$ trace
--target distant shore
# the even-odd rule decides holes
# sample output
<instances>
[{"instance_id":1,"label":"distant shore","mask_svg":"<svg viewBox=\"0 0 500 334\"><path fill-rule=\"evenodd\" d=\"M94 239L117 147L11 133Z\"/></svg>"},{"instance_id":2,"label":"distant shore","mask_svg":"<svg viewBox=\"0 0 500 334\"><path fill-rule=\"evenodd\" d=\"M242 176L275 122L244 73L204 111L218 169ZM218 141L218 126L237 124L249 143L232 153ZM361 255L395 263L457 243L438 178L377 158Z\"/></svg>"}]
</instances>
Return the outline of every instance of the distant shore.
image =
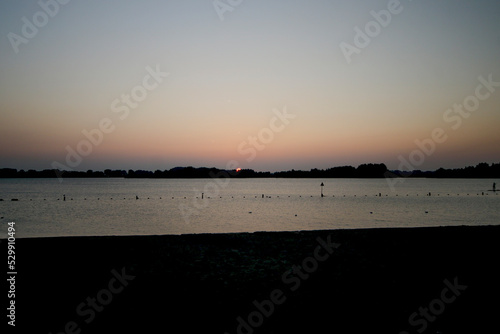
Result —
<instances>
[{"instance_id":1,"label":"distant shore","mask_svg":"<svg viewBox=\"0 0 500 334\"><path fill-rule=\"evenodd\" d=\"M425 327L425 333L479 333L496 326L499 310L498 265L500 226L371 229L149 236L28 238L15 241L18 271L17 292L17 329L47 333L76 332L80 329L81 333L144 332L158 329L162 332L211 333L359 333L363 332L416 333Z\"/></svg>"},{"instance_id":2,"label":"distant shore","mask_svg":"<svg viewBox=\"0 0 500 334\"><path fill-rule=\"evenodd\" d=\"M360 165L356 168L352 166L342 166L325 169L313 169L309 171L293 170L274 172L263 172L250 169L241 169L227 170L215 168L199 167L178 167L167 170L150 171L146 170L115 170L107 169L103 171L69 171L54 169L48 169L40 171L32 170L19 170L12 168L0 168L0 178L102 178L106 177L111 178L229 178L404 178L487 178L500 178L500 163L481 163L475 166L455 169L448 169L440 168L434 171L408 170L388 170L384 163L376 164L370 163Z\"/></svg>"}]
</instances>

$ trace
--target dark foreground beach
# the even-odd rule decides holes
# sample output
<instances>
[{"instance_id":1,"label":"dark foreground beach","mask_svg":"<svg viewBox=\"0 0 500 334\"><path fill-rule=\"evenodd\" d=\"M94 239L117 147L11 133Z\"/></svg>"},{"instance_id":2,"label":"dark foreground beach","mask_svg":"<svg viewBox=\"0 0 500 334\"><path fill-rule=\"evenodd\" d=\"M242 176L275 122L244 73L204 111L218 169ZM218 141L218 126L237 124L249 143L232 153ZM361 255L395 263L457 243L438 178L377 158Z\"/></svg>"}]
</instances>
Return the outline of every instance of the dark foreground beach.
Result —
<instances>
[{"instance_id":1,"label":"dark foreground beach","mask_svg":"<svg viewBox=\"0 0 500 334\"><path fill-rule=\"evenodd\" d=\"M450 227L277 232L190 235L38 238L16 240L16 332L31 333L322 333L477 333L497 332L499 327L500 295L499 257L500 253L500 226ZM6 240L2 239L2 249L6 250Z\"/></svg>"}]
</instances>

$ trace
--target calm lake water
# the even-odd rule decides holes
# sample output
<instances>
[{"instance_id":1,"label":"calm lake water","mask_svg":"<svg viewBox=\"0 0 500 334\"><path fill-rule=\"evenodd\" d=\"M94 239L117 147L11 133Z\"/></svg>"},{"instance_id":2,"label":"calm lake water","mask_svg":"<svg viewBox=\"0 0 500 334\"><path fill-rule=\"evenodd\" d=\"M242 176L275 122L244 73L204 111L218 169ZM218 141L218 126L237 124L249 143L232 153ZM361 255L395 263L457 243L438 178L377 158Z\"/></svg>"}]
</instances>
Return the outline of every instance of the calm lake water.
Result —
<instances>
[{"instance_id":1,"label":"calm lake water","mask_svg":"<svg viewBox=\"0 0 500 334\"><path fill-rule=\"evenodd\" d=\"M208 179L66 179L61 183L56 179L0 179L0 222L3 226L1 238L6 238L7 221L16 221L16 237L103 235L132 235L241 232L386 227L410 227L452 225L487 225L500 223L500 194L489 191L495 181L500 189L500 180L484 179L402 179L392 188L385 179L237 179L216 181ZM321 198L321 181L325 197ZM10 201L15 197L20 201Z\"/></svg>"}]
</instances>

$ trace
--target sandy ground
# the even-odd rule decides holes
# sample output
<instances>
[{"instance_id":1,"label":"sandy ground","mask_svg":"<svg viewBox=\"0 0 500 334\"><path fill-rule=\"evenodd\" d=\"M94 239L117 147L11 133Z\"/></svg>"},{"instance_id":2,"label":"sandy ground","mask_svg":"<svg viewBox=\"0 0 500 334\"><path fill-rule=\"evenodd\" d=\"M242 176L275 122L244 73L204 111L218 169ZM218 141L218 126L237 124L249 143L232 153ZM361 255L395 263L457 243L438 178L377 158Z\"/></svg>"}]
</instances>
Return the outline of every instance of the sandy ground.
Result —
<instances>
[{"instance_id":1,"label":"sandy ground","mask_svg":"<svg viewBox=\"0 0 500 334\"><path fill-rule=\"evenodd\" d=\"M500 226L446 227L391 229L335 230L320 231L148 236L33 238L16 240L16 332L49 333L327 333L475 333L497 332L499 326L500 296L499 284ZM6 239L0 243L6 254Z\"/></svg>"}]
</instances>

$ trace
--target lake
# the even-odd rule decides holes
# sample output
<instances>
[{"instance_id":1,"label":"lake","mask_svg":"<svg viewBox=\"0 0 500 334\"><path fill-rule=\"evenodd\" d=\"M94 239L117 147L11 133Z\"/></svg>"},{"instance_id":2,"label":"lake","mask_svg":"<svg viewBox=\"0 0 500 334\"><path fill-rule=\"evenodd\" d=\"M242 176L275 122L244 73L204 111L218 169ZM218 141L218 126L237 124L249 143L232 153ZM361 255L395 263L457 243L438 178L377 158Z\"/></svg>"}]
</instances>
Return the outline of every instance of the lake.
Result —
<instances>
[{"instance_id":1,"label":"lake","mask_svg":"<svg viewBox=\"0 0 500 334\"><path fill-rule=\"evenodd\" d=\"M500 185L500 179L400 179L392 188L385 179L235 179L228 180L200 179L138 179L101 178L97 179L65 179L62 183L57 179L0 179L0 221L4 227L1 238L6 238L7 222L16 221L16 237L107 235L135 235L305 230L350 228L407 227L458 225L495 225L500 223L500 194L491 192L493 181ZM322 181L324 197L320 197Z\"/></svg>"}]
</instances>

